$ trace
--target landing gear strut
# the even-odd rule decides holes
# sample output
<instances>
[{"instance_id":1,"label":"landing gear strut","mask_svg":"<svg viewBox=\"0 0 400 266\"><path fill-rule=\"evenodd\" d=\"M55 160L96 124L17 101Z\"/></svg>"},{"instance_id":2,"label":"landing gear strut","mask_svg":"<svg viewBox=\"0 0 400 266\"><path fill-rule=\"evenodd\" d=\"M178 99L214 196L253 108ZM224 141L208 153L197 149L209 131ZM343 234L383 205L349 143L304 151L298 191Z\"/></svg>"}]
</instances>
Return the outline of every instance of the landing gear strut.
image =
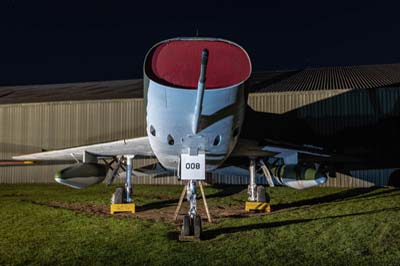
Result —
<instances>
[{"instance_id":1,"label":"landing gear strut","mask_svg":"<svg viewBox=\"0 0 400 266\"><path fill-rule=\"evenodd\" d=\"M181 155L179 165L179 175L182 180L187 180L187 183L182 192L174 217L176 219L185 194L188 202L189 202L189 209L188 214L184 216L182 228L179 240L187 241L200 240L202 232L202 221L200 216L197 211L196 188L198 182L209 223L211 219L206 200L204 191L201 180L205 180L206 168L204 146L205 140L203 136L198 135L190 136L186 142L189 145Z\"/></svg>"},{"instance_id":2,"label":"landing gear strut","mask_svg":"<svg viewBox=\"0 0 400 266\"><path fill-rule=\"evenodd\" d=\"M131 194L132 196L132 164L134 156L132 155L127 155L126 158L127 163L126 176L125 190L126 194L126 201L127 203L131 203L132 201Z\"/></svg>"}]
</instances>

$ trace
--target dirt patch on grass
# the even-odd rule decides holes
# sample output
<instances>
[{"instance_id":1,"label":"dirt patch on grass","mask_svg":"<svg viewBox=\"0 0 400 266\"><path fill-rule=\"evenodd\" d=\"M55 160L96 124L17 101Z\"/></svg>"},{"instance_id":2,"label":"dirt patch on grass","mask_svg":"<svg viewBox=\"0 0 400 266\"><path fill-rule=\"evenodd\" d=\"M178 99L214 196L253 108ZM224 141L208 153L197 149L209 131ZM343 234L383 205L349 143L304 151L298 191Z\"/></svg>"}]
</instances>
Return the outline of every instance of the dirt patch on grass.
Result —
<instances>
[{"instance_id":1,"label":"dirt patch on grass","mask_svg":"<svg viewBox=\"0 0 400 266\"><path fill-rule=\"evenodd\" d=\"M140 206L136 206L136 214L126 213L119 213L112 215L110 213L110 205L97 205L89 203L79 203L57 202L50 202L47 204L40 204L55 208L60 208L96 215L120 218L137 218L145 220L166 222L173 223L180 223L183 217L188 212L188 203L184 202L178 216L177 222L173 220L177 204L168 204L164 206L160 206L155 203ZM224 218L238 218L263 215L263 213L251 213L244 211L244 203L239 205L215 206L209 206L211 216L213 223L217 223ZM207 216L204 208L201 204L198 208L199 213L205 220ZM146 205L154 205L153 208Z\"/></svg>"}]
</instances>

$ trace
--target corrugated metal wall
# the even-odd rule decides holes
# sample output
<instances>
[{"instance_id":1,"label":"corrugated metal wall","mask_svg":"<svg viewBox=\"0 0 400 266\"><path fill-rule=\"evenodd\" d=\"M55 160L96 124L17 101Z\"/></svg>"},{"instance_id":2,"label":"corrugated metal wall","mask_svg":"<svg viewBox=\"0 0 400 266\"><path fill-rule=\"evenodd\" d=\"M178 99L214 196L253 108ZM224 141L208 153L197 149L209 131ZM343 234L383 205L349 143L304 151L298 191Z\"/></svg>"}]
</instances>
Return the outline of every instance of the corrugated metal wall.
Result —
<instances>
[{"instance_id":1,"label":"corrugated metal wall","mask_svg":"<svg viewBox=\"0 0 400 266\"><path fill-rule=\"evenodd\" d=\"M9 159L14 155L41 151L41 149L50 150L59 148L76 146L88 143L95 143L145 135L145 126L144 107L142 99L130 99L124 100L77 101L67 102L41 103L4 105L0 105L0 159ZM64 168L64 165L38 165L34 166L0 167L0 182L4 183L33 182L53 182L52 177L56 170ZM136 166L147 164L146 160L139 160L135 162Z\"/></svg>"},{"instance_id":2,"label":"corrugated metal wall","mask_svg":"<svg viewBox=\"0 0 400 266\"><path fill-rule=\"evenodd\" d=\"M305 118L312 128L322 135L330 135L349 126L359 127L376 123L379 119L387 115L393 115L400 116L400 88L396 87L385 87L369 90L360 89L354 90L334 90L312 91L273 92L267 93L254 93L249 98L249 105L257 111L283 114L289 112L293 113L297 118ZM373 170L362 170L352 171L351 176L338 173L336 178L332 178L323 186L342 187L356 187L387 186L391 174L395 169L375 169ZM335 118L346 117L346 119L318 119L322 117L326 117Z\"/></svg>"},{"instance_id":3,"label":"corrugated metal wall","mask_svg":"<svg viewBox=\"0 0 400 266\"><path fill-rule=\"evenodd\" d=\"M14 155L29 153L60 148L141 136L145 136L145 113L143 99L119 99L111 100L81 101L0 105L0 159L9 159ZM327 90L323 91L258 93L249 95L249 103L255 110L274 113L297 112L298 117L308 117L317 116L327 112L337 115L342 115L346 113L369 112L371 104L367 97L362 95L369 93L365 90ZM0 183L42 183L53 182L53 176L56 171L65 167L64 165L37 165L32 166L0 167ZM392 170L375 170L364 172L359 171L353 174L363 178L353 178L339 174L337 178L330 179L326 186L350 187L364 187L374 185L387 185L388 179ZM379 97L384 103L385 112L391 111L400 95L400 90L391 88L378 90ZM248 178L244 177L215 176L208 178L211 183L248 184ZM136 177L134 183L160 184L179 184L175 177L150 178ZM152 163L155 160L136 160L135 167ZM328 124L322 127L326 134L339 126ZM358 101L354 102L353 92L358 93L357 97ZM336 104L338 99L348 104ZM362 121L354 121L354 123L365 123Z\"/></svg>"}]
</instances>

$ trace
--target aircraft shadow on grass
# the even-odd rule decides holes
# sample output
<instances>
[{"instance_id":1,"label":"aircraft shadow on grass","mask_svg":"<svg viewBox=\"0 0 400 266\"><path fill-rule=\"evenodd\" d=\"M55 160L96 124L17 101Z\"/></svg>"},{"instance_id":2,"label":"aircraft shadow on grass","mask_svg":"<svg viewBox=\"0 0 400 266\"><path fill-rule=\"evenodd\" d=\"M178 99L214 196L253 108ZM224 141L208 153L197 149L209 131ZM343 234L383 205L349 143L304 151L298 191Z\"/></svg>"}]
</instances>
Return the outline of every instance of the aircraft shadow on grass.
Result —
<instances>
[{"instance_id":1,"label":"aircraft shadow on grass","mask_svg":"<svg viewBox=\"0 0 400 266\"><path fill-rule=\"evenodd\" d=\"M400 191L400 190L396 189L392 189L379 191L375 193L370 193L379 189L378 187L371 187L369 188L358 188L350 189L336 193L331 194L313 198L309 199L300 200L295 202L287 203L280 203L273 206L273 210L276 211L292 208L295 208L305 206L311 206L316 205L333 202L339 202L352 199L363 199L371 197L374 197L385 194L389 194Z\"/></svg>"},{"instance_id":2,"label":"aircraft shadow on grass","mask_svg":"<svg viewBox=\"0 0 400 266\"><path fill-rule=\"evenodd\" d=\"M334 202L338 202L350 199L363 199L373 197L375 198L379 196L380 197L396 192L400 191L399 189L392 189L379 191L372 193L380 188L376 187L371 187L369 188L358 188L350 189L336 193L314 198L301 200L293 202L287 203L280 203L272 206L274 211L280 211L286 209L296 208L304 206L310 206L317 205L325 203ZM220 190L219 191L210 195L207 195L207 199L216 198L228 197L241 192L246 188L243 186L234 185L226 186L222 185L212 186ZM177 198L175 199L171 199L154 202L142 205L143 206L137 206L137 211L144 211L152 209L159 209L175 205L179 202ZM236 216L239 218L244 217L241 215ZM235 218L235 216L230 216L230 218ZM201 197L198 198L201 200Z\"/></svg>"},{"instance_id":3,"label":"aircraft shadow on grass","mask_svg":"<svg viewBox=\"0 0 400 266\"><path fill-rule=\"evenodd\" d=\"M227 227L209 230L205 230L203 233L202 240L210 240L215 238L220 235L225 234L229 234L241 232L246 231L261 229L275 228L294 224L298 224L305 223L327 219L343 218L347 217L368 215L371 214L375 214L383 212L392 211L400 211L400 207L395 207L391 208L388 208L355 213L345 214L315 218L305 219L298 219L281 221L273 222L267 223L269 222L246 225L234 227Z\"/></svg>"},{"instance_id":4,"label":"aircraft shadow on grass","mask_svg":"<svg viewBox=\"0 0 400 266\"><path fill-rule=\"evenodd\" d=\"M273 205L273 210L278 212L287 209L298 208L304 206L311 206L333 202L343 202L349 200L365 200L369 198L374 199L393 196L393 193L399 193L400 189L392 189L379 191L377 187L372 187L370 188L357 188L339 192L328 195L298 201L290 203L284 203ZM389 208L346 214L305 219L298 219L273 222L266 222L241 226L221 228L203 231L202 240L210 240L220 235L260 229L274 228L294 224L304 223L326 219L342 218L356 216L373 214L388 211L400 211L400 207L392 207L394 208ZM176 240L178 237L178 232L168 232L167 237L172 240ZM240 186L235 186L238 188L230 190L228 195L234 194L233 191L241 192L244 188ZM228 217L230 218L242 218L245 216L238 214L240 215L234 215ZM218 197L223 197L225 192L222 191L215 194Z\"/></svg>"}]
</instances>

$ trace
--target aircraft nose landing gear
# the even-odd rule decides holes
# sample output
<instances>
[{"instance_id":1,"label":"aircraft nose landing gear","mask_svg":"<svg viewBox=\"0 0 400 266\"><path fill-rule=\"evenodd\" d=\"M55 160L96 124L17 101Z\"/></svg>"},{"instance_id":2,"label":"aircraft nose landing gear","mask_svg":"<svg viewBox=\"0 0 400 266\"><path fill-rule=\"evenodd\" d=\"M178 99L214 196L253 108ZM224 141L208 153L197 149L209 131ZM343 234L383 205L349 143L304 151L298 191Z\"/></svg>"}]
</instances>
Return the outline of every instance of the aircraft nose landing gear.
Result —
<instances>
[{"instance_id":1,"label":"aircraft nose landing gear","mask_svg":"<svg viewBox=\"0 0 400 266\"><path fill-rule=\"evenodd\" d=\"M187 180L187 183L182 192L175 214L174 218L176 221L185 193L188 203L189 201L189 209L188 214L184 216L181 233L179 236L179 240L184 241L200 240L202 233L202 222L201 217L198 213L197 209L196 190L197 182L199 185L205 210L207 214L208 222L212 223L202 183L202 180L205 180L205 174L206 170L205 163L205 152L196 148L188 148L188 153L182 153L180 160L180 171L179 175L182 180ZM196 136L192 139L186 142L196 146L197 148L202 146L196 142L200 142L204 141L203 136Z\"/></svg>"},{"instance_id":2,"label":"aircraft nose landing gear","mask_svg":"<svg viewBox=\"0 0 400 266\"><path fill-rule=\"evenodd\" d=\"M196 180L190 180L187 184L186 189L186 193L187 199L190 204L188 215L183 216L183 221L181 233L178 239L182 241L201 240L202 228L201 216L197 214L196 191Z\"/></svg>"}]
</instances>

